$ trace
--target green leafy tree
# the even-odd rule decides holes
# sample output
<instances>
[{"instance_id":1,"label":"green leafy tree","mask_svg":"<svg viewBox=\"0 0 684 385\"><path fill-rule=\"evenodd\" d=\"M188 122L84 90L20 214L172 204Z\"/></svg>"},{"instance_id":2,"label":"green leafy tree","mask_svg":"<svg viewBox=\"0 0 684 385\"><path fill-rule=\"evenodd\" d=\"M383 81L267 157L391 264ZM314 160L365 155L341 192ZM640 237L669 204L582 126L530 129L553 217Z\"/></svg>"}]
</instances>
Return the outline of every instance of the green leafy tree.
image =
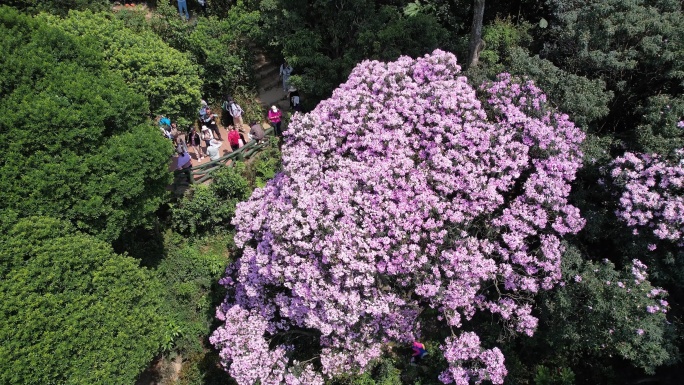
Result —
<instances>
[{"instance_id":1,"label":"green leafy tree","mask_svg":"<svg viewBox=\"0 0 684 385\"><path fill-rule=\"evenodd\" d=\"M568 114L576 124L586 129L608 115L610 111L609 104L613 98L614 93L606 89L606 83L600 79L592 79L571 73L555 66L551 61L541 58L537 55L531 57L522 47L512 47L506 60L507 70L514 74L528 77L534 80L537 85L545 91L550 101Z\"/></svg>"},{"instance_id":2,"label":"green leafy tree","mask_svg":"<svg viewBox=\"0 0 684 385\"><path fill-rule=\"evenodd\" d=\"M168 160L173 148L147 118L148 106L146 98L129 87L119 74L111 72L94 39L74 36L47 24L40 18L35 19L4 6L0 11L0 114L0 141L6 145L0 156L0 189L3 193L0 210L13 209L19 216L48 215L69 220L80 229L112 241L124 230L149 223L150 217L166 198L166 187L169 183Z\"/></svg>"},{"instance_id":3,"label":"green leafy tree","mask_svg":"<svg viewBox=\"0 0 684 385\"><path fill-rule=\"evenodd\" d=\"M562 270L565 285L540 296L541 309L540 328L532 343L538 360L552 367L571 366L584 377L584 382L598 381L596 376L603 376L602 371L626 378L630 375L647 373L652 374L658 366L675 363L678 353L674 340L674 327L665 318L670 306L665 298L666 292L651 285L647 278L647 268L636 259L619 271L608 259L598 263L590 261L575 247L569 247L563 257ZM624 368L623 373L616 372L615 368ZM519 347L518 352L526 350Z\"/></svg>"},{"instance_id":4,"label":"green leafy tree","mask_svg":"<svg viewBox=\"0 0 684 385\"><path fill-rule=\"evenodd\" d=\"M650 98L660 95L675 97L684 93L684 30L682 2L678 0L649 1L645 0L606 0L574 1L546 0L552 12L551 31L544 52L550 60L566 71L591 78L600 78L615 95L610 114L604 124L627 139L626 143L630 148L644 149L633 141L635 128L643 123L642 118L644 111L652 108ZM681 138L681 132L676 137Z\"/></svg>"},{"instance_id":5,"label":"green leafy tree","mask_svg":"<svg viewBox=\"0 0 684 385\"><path fill-rule=\"evenodd\" d=\"M229 7L225 4L221 11L222 17L198 17L196 23L186 23L178 18L178 11L176 7L166 2L160 3L155 14L150 17L147 26L172 47L189 55L194 63L200 66L204 83L202 91L208 100L221 101L224 94L228 93L233 96L243 94L253 85L251 61L254 55L247 42L261 40L260 12L248 9L241 0ZM216 3L208 2L212 14L218 12ZM129 18L129 22L139 23Z\"/></svg>"},{"instance_id":6,"label":"green leafy tree","mask_svg":"<svg viewBox=\"0 0 684 385\"><path fill-rule=\"evenodd\" d=\"M607 116L610 112L609 105L614 95L612 91L607 90L605 81L574 74L558 67L552 62L530 53L530 48L533 44L532 32L533 26L527 22L516 23L510 18L498 18L484 27L483 36L485 47L480 56L479 67L468 71L474 78L493 78L497 73L505 72L531 79L544 91L550 102L569 115L576 124L587 130L594 124Z\"/></svg>"},{"instance_id":7,"label":"green leafy tree","mask_svg":"<svg viewBox=\"0 0 684 385\"><path fill-rule=\"evenodd\" d=\"M45 20L50 24L70 34L81 36L93 43L103 52L110 69L118 73L136 90L148 98L150 113L155 114L163 114L187 124L195 118L201 97L200 92L202 85L198 66L192 62L187 55L170 47L160 38L151 31L127 28L122 20L118 19L111 13L93 13L89 11L79 12L73 11L64 19L53 16L44 16Z\"/></svg>"},{"instance_id":8,"label":"green leafy tree","mask_svg":"<svg viewBox=\"0 0 684 385\"><path fill-rule=\"evenodd\" d=\"M107 243L77 231L68 222L46 217L31 217L19 221L0 237L0 358L0 384L132 384L139 373L158 351L164 334L161 312L162 285L132 258L115 254Z\"/></svg>"},{"instance_id":9,"label":"green leafy tree","mask_svg":"<svg viewBox=\"0 0 684 385\"><path fill-rule=\"evenodd\" d=\"M405 2L379 2L367 0L319 0L310 2L302 0L264 0L259 3L265 35L270 38L269 43L282 48L283 54L295 70L290 82L306 93L308 101L317 101L329 96L333 89L345 80L351 70L358 62L369 58L385 60L394 60L400 55L422 56L448 41L449 34L431 13L405 13L403 7Z\"/></svg>"}]
</instances>

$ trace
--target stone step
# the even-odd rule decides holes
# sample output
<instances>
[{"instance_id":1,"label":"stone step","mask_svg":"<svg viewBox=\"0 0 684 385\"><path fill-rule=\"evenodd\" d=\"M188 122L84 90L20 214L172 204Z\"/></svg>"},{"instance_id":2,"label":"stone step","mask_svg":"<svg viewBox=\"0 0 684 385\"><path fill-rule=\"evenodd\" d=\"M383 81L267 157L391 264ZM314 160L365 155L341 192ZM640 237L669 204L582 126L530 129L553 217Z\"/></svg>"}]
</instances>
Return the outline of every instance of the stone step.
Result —
<instances>
[{"instance_id":1,"label":"stone step","mask_svg":"<svg viewBox=\"0 0 684 385\"><path fill-rule=\"evenodd\" d=\"M266 81L260 82L259 87L259 93L266 92L276 89L280 89L282 86L282 81L278 78L276 78L269 81Z\"/></svg>"},{"instance_id":2,"label":"stone step","mask_svg":"<svg viewBox=\"0 0 684 385\"><path fill-rule=\"evenodd\" d=\"M260 68L258 72L256 72L256 76L257 80L261 83L261 81L266 79L273 78L279 78L279 67L278 67L274 65L269 65L261 68Z\"/></svg>"},{"instance_id":3,"label":"stone step","mask_svg":"<svg viewBox=\"0 0 684 385\"><path fill-rule=\"evenodd\" d=\"M277 68L279 68L269 61L264 61L262 62L255 62L252 68L255 73L257 73L273 66Z\"/></svg>"}]
</instances>

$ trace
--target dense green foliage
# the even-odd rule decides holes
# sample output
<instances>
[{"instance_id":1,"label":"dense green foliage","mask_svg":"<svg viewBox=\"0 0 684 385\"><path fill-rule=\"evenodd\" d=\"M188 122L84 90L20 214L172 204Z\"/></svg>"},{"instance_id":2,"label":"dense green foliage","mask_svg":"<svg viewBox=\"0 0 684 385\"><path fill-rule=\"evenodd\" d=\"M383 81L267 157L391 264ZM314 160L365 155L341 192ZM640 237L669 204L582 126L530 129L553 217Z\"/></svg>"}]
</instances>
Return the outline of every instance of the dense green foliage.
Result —
<instances>
[{"instance_id":1,"label":"dense green foliage","mask_svg":"<svg viewBox=\"0 0 684 385\"><path fill-rule=\"evenodd\" d=\"M5 4L30 12L46 12L63 15L67 14L69 10L88 10L99 11L106 10L110 5L110 0L9 0Z\"/></svg>"},{"instance_id":2,"label":"dense green foliage","mask_svg":"<svg viewBox=\"0 0 684 385\"><path fill-rule=\"evenodd\" d=\"M646 310L657 301L650 293L655 289L649 282L636 283L630 265L619 271L610 261L593 262L572 246L564 255L563 268L564 286L540 296L541 311L540 329L531 341L511 341L509 348L512 355L527 360L533 360L551 368L564 368L571 367L587 381L606 384L620 367L635 366L651 374L656 367L665 364L672 364L677 355L673 337L674 328L661 310L651 313ZM540 370L534 375L544 377L544 369ZM532 373L515 373L519 378Z\"/></svg>"},{"instance_id":3,"label":"dense green foliage","mask_svg":"<svg viewBox=\"0 0 684 385\"><path fill-rule=\"evenodd\" d=\"M3 192L0 209L14 209L22 216L45 214L70 220L80 229L114 240L122 230L146 223L164 199L169 178L167 164L172 148L147 119L148 107L146 98L130 88L121 76L108 70L107 62L94 40L73 36L43 22L20 14L10 8L0 8L0 46L2 71L0 75L0 139L7 147L0 156L0 188Z\"/></svg>"},{"instance_id":4,"label":"dense green foliage","mask_svg":"<svg viewBox=\"0 0 684 385\"><path fill-rule=\"evenodd\" d=\"M629 147L641 150L645 148L643 141L649 141L647 135L635 135L634 129L643 123L644 112L655 109L660 103L656 96L678 97L684 89L684 27L681 21L683 4L677 0L650 1L642 0L609 0L580 2L549 1L553 18L549 39L552 43L547 45L543 52L553 61L574 74L601 79L615 95L609 118L605 122L610 129L620 134ZM678 112L660 108L663 114L669 115ZM667 139L681 137L680 133ZM682 115L672 117L678 119Z\"/></svg>"},{"instance_id":5,"label":"dense green foliage","mask_svg":"<svg viewBox=\"0 0 684 385\"><path fill-rule=\"evenodd\" d=\"M200 18L194 23L185 23L177 17L178 9L172 4L161 2L158 6L157 13L148 19L144 14L134 11L121 11L119 17L127 18L126 22L130 25L134 24L140 28L154 32L174 49L186 53L196 65L200 67L203 80L202 93L207 100L214 100L220 103L225 93L244 97L251 89L252 76L250 63L252 56L249 48L246 44L247 39L257 39L261 32L259 25L259 12L249 11L239 4L231 7L222 18ZM136 14L135 19L129 14Z\"/></svg>"},{"instance_id":6,"label":"dense green foliage","mask_svg":"<svg viewBox=\"0 0 684 385\"><path fill-rule=\"evenodd\" d=\"M214 308L221 298L217 281L227 265L226 251L231 248L232 238L230 234L212 238L205 242L199 241L191 244L178 234L166 233L164 244L166 255L154 269L159 279L164 285L166 289L163 295L163 307L169 318L168 330L172 331L164 342L163 349L167 352L176 350L186 352L198 353L202 351L202 338L210 328Z\"/></svg>"},{"instance_id":7,"label":"dense green foliage","mask_svg":"<svg viewBox=\"0 0 684 385\"><path fill-rule=\"evenodd\" d=\"M0 236L0 357L0 384L98 384L131 383L141 370L155 355L163 339L162 326L164 322L160 312L163 287L146 270L138 267L138 260L114 254L108 244L93 237L78 232L67 222L45 217L33 217L21 220Z\"/></svg>"},{"instance_id":8,"label":"dense green foliage","mask_svg":"<svg viewBox=\"0 0 684 385\"><path fill-rule=\"evenodd\" d=\"M188 123L194 119L200 100L200 91L202 82L199 76L199 69L188 56L168 46L153 32L144 30L134 30L126 27L123 21L116 18L110 13L93 13L89 11L81 12L72 11L67 18L45 17L48 23L70 34L81 36L94 43L106 58L110 69L122 76L130 86L148 98L150 112L155 115L162 114L177 120L181 118L186 119L181 123Z\"/></svg>"}]
</instances>

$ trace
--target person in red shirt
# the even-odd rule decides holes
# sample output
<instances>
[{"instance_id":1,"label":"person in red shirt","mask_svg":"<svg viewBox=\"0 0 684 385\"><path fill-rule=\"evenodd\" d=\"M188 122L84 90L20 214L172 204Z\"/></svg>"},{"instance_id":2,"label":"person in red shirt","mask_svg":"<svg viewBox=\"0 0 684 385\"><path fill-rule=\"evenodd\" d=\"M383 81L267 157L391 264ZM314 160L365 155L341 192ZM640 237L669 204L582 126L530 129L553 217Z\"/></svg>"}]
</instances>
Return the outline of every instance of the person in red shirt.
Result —
<instances>
[{"instance_id":1,"label":"person in red shirt","mask_svg":"<svg viewBox=\"0 0 684 385\"><path fill-rule=\"evenodd\" d=\"M271 125L275 127L275 134L278 136L282 135L281 128L281 119L282 113L278 108L277 106L273 105L271 108L268 113L268 118L271 124Z\"/></svg>"},{"instance_id":2,"label":"person in red shirt","mask_svg":"<svg viewBox=\"0 0 684 385\"><path fill-rule=\"evenodd\" d=\"M230 129L228 133L228 140L231 147L232 151L237 151L235 150L239 149L240 134L237 129L233 126L230 126L229 129Z\"/></svg>"}]
</instances>

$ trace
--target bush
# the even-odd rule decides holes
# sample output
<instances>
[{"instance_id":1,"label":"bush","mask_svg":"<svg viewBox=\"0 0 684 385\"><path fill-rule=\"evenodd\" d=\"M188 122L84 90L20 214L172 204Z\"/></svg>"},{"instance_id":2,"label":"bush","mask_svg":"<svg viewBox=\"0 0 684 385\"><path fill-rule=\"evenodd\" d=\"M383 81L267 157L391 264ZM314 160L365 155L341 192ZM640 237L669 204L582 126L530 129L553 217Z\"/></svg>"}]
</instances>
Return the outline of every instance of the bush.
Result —
<instances>
[{"instance_id":1,"label":"bush","mask_svg":"<svg viewBox=\"0 0 684 385\"><path fill-rule=\"evenodd\" d=\"M34 13L43 12L47 12L61 15L65 15L71 10L84 10L101 11L111 8L110 0L61 0L57 1L53 0L9 0L5 4L16 8L22 10Z\"/></svg>"},{"instance_id":2,"label":"bush","mask_svg":"<svg viewBox=\"0 0 684 385\"><path fill-rule=\"evenodd\" d=\"M197 354L203 351L202 338L209 334L215 307L220 301L223 290L216 282L228 263L227 251L232 243L232 233L214 236L204 240L192 243L187 242L178 235L167 233L165 239L166 256L157 266L155 270L156 275L167 289L163 295L164 301L164 312L174 327L175 333L165 347L167 351L176 351L185 354Z\"/></svg>"},{"instance_id":3,"label":"bush","mask_svg":"<svg viewBox=\"0 0 684 385\"><path fill-rule=\"evenodd\" d=\"M249 181L252 188L264 187L267 181L275 177L275 176L281 169L282 165L281 154L278 147L278 138L272 136L267 138L268 140L268 145L252 157L251 161L247 163L243 173Z\"/></svg>"},{"instance_id":4,"label":"bush","mask_svg":"<svg viewBox=\"0 0 684 385\"><path fill-rule=\"evenodd\" d=\"M238 169L230 167L225 167L214 173L214 182L210 185L198 185L189 190L180 202L172 206L172 227L184 235L195 235L203 233L216 232L229 227L230 221L234 215L236 204L249 196L250 191L248 182L240 174Z\"/></svg>"}]
</instances>

